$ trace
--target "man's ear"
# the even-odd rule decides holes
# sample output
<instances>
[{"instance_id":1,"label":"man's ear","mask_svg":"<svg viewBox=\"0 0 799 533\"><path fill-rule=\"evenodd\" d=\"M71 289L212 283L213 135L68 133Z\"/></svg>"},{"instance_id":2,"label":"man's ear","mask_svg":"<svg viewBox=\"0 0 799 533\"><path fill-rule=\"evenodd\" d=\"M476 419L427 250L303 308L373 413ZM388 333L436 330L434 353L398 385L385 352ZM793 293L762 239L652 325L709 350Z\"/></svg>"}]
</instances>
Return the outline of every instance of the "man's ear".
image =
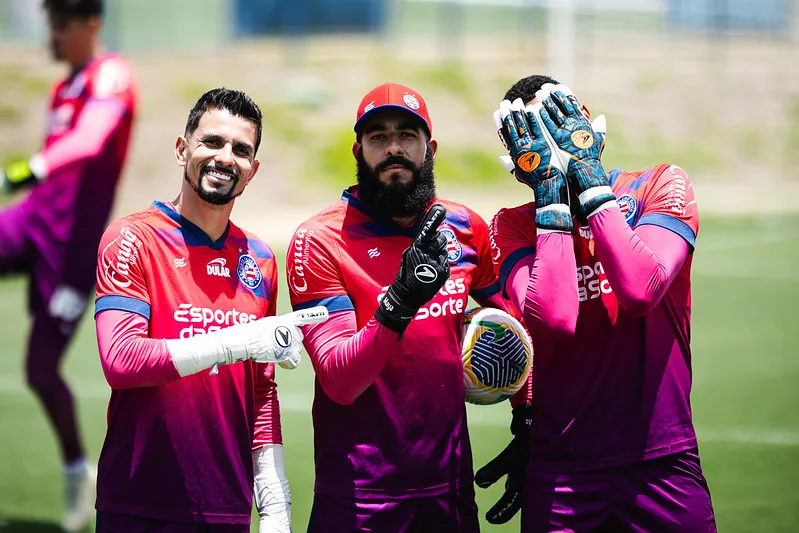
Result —
<instances>
[{"instance_id":1,"label":"man's ear","mask_svg":"<svg viewBox=\"0 0 799 533\"><path fill-rule=\"evenodd\" d=\"M358 154L361 148L361 143L360 143L356 141L356 142L353 143L352 148L352 152L353 156L356 160L357 162L358 158Z\"/></svg>"},{"instance_id":2,"label":"man's ear","mask_svg":"<svg viewBox=\"0 0 799 533\"><path fill-rule=\"evenodd\" d=\"M185 167L187 161L188 155L188 146L185 137L179 136L176 141L175 148L175 155L178 166Z\"/></svg>"},{"instance_id":3,"label":"man's ear","mask_svg":"<svg viewBox=\"0 0 799 533\"><path fill-rule=\"evenodd\" d=\"M256 159L257 160L254 160L252 164L251 171L247 179L245 186L249 184L254 178L257 172L260 167L260 161Z\"/></svg>"},{"instance_id":4,"label":"man's ear","mask_svg":"<svg viewBox=\"0 0 799 533\"><path fill-rule=\"evenodd\" d=\"M87 26L95 32L99 31L102 25L102 20L100 16L96 15L92 15L86 19Z\"/></svg>"},{"instance_id":5,"label":"man's ear","mask_svg":"<svg viewBox=\"0 0 799 533\"><path fill-rule=\"evenodd\" d=\"M429 142L430 145L433 153L433 158L435 158L436 157L438 144L436 139L431 139Z\"/></svg>"}]
</instances>

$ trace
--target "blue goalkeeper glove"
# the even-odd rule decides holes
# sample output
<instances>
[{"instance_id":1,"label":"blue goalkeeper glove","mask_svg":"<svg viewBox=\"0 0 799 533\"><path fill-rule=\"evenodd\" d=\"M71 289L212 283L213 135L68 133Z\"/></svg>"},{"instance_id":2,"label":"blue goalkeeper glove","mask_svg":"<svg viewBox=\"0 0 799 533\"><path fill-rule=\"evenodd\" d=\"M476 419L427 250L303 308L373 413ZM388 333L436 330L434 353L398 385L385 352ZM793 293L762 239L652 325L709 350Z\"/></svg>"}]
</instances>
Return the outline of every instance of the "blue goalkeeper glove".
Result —
<instances>
[{"instance_id":1,"label":"blue goalkeeper glove","mask_svg":"<svg viewBox=\"0 0 799 533\"><path fill-rule=\"evenodd\" d=\"M32 161L18 161L11 164L4 170L0 170L0 190L7 192L14 192L24 188L31 187L40 181L40 177L32 168Z\"/></svg>"},{"instance_id":2,"label":"blue goalkeeper glove","mask_svg":"<svg viewBox=\"0 0 799 533\"><path fill-rule=\"evenodd\" d=\"M532 407L522 405L514 408L510 427L513 438L506 448L496 457L476 472L475 477L475 482L479 488L486 488L492 485L503 476L506 476L505 491L498 501L486 514L486 520L492 524L502 524L510 520L522 506L525 473L529 457L529 442L530 426L532 422Z\"/></svg>"},{"instance_id":3,"label":"blue goalkeeper glove","mask_svg":"<svg viewBox=\"0 0 799 533\"><path fill-rule=\"evenodd\" d=\"M539 112L542 123L555 141L563 157L568 163L566 172L570 186L575 188L580 204L581 215L586 218L601 209L615 205L615 198L600 160L604 145L605 137L604 130L598 133L582 112L578 101L565 86L545 84L535 97L542 103L543 107ZM597 119L597 129L604 128L604 116Z\"/></svg>"},{"instance_id":4,"label":"blue goalkeeper glove","mask_svg":"<svg viewBox=\"0 0 799 533\"><path fill-rule=\"evenodd\" d=\"M537 119L535 106L529 106L525 109L521 98L512 102L504 100L494 115L496 126L501 139L508 150L514 165L514 173L517 180L527 185L533 190L536 204L536 224L539 233L557 231L570 233L572 229L572 219L569 206L569 196L565 168L553 151L554 143L543 130Z\"/></svg>"}]
</instances>

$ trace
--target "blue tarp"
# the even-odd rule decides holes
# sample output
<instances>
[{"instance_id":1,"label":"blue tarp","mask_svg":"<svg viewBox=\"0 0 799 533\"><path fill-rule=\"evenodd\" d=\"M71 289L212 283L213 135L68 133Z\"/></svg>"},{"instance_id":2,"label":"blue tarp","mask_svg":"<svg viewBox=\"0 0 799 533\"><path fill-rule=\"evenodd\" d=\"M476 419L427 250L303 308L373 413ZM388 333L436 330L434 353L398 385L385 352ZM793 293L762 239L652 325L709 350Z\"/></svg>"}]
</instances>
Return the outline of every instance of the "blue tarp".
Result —
<instances>
[{"instance_id":1,"label":"blue tarp","mask_svg":"<svg viewBox=\"0 0 799 533\"><path fill-rule=\"evenodd\" d=\"M280 35L300 35L308 33L343 32L369 32L381 30L384 22L386 9L386 0L234 0L234 36L249 36L269 34Z\"/></svg>"}]
</instances>

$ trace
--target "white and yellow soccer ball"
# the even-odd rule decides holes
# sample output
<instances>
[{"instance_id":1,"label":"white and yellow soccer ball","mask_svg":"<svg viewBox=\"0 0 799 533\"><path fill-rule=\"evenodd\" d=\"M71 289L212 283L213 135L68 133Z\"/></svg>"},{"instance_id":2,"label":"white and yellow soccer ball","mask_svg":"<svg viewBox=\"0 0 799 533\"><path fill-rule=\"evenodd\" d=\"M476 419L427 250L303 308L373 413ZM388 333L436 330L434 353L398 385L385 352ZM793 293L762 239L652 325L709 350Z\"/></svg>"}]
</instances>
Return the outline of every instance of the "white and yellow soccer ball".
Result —
<instances>
[{"instance_id":1,"label":"white and yellow soccer ball","mask_svg":"<svg viewBox=\"0 0 799 533\"><path fill-rule=\"evenodd\" d=\"M533 362L533 349L530 337L520 322L504 311L488 307L479 307L466 311L462 327L462 351L463 375L466 401L474 404L485 405L493 404L506 400L520 390L528 378Z\"/></svg>"}]
</instances>

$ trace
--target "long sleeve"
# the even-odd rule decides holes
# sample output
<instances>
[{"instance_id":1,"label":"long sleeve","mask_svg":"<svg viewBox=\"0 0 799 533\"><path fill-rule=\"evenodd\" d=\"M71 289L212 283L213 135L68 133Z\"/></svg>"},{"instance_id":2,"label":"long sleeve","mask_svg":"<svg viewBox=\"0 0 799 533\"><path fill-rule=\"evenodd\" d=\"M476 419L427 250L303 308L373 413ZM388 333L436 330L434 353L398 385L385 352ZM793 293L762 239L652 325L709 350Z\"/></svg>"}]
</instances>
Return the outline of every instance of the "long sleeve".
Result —
<instances>
[{"instance_id":1,"label":"long sleeve","mask_svg":"<svg viewBox=\"0 0 799 533\"><path fill-rule=\"evenodd\" d=\"M56 173L63 168L70 165L82 164L87 160L99 155L110 137L121 125L128 108L124 100L118 97L103 99L89 99L82 111L75 127L69 134L62 137L42 150L39 154L44 162L47 176Z\"/></svg>"},{"instance_id":2,"label":"long sleeve","mask_svg":"<svg viewBox=\"0 0 799 533\"><path fill-rule=\"evenodd\" d=\"M549 340L557 340L573 336L576 328L579 305L576 272L576 262L572 235L563 233L546 233L537 238L535 254L521 258L512 268L506 282L505 289L511 300L521 312L523 321L533 339L545 338Z\"/></svg>"},{"instance_id":3,"label":"long sleeve","mask_svg":"<svg viewBox=\"0 0 799 533\"><path fill-rule=\"evenodd\" d=\"M659 225L642 225L633 230L625 221L619 209L615 207L600 211L588 220L595 240L598 256L602 262L606 275L622 309L632 316L643 316L652 310L660 301L679 272L691 250L689 243L680 235Z\"/></svg>"},{"instance_id":4,"label":"long sleeve","mask_svg":"<svg viewBox=\"0 0 799 533\"><path fill-rule=\"evenodd\" d=\"M105 310L96 315L96 330L101 363L107 381L113 389L125 389L155 386L180 378L164 339L148 339L148 321L142 315L127 311Z\"/></svg>"},{"instance_id":5,"label":"long sleeve","mask_svg":"<svg viewBox=\"0 0 799 533\"><path fill-rule=\"evenodd\" d=\"M354 311L343 311L332 314L327 322L303 328L305 338L304 342L321 387L332 400L343 405L352 404L374 381L381 372L389 358L395 352L399 337L397 333L390 330L372 318L361 330L356 333L356 316Z\"/></svg>"}]
</instances>

